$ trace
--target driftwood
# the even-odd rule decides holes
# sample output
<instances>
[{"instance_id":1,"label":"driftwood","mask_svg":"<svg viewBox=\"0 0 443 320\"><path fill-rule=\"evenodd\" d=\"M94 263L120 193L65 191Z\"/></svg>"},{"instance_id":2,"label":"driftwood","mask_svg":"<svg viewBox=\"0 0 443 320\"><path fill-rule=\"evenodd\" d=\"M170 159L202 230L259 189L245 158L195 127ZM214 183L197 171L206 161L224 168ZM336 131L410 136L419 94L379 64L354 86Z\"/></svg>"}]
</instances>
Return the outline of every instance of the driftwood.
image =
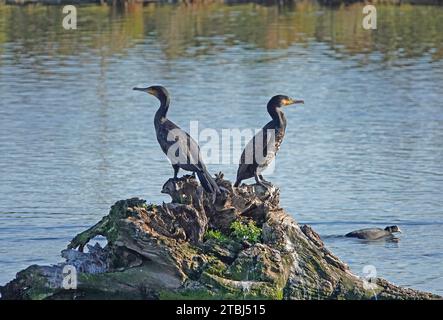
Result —
<instances>
[{"instance_id":1,"label":"driftwood","mask_svg":"<svg viewBox=\"0 0 443 320\"><path fill-rule=\"evenodd\" d=\"M16 278L0 289L3 299L93 299L97 298L140 299L169 299L184 298L207 299L215 298L234 299L252 298L273 299L439 299L437 295L398 287L382 279L375 279L370 283L354 275L342 261L326 248L318 234L308 225L301 226L279 206L279 189L272 187L268 191L257 185L244 185L235 189L220 173L215 179L224 192L214 200L204 192L193 176L186 176L177 180L168 180L161 191L171 196L173 202L160 205L147 204L144 200L136 198L117 202L100 222L76 236L62 253L67 262L52 266L32 266L18 273ZM261 231L259 238L254 241L233 237L232 225L236 222L252 223ZM67 264L76 268L78 281L76 289L63 289L63 269ZM103 248L98 245L90 246L87 242L99 235L107 238L107 245ZM208 230L219 231L218 236L209 237Z\"/></svg>"}]
</instances>

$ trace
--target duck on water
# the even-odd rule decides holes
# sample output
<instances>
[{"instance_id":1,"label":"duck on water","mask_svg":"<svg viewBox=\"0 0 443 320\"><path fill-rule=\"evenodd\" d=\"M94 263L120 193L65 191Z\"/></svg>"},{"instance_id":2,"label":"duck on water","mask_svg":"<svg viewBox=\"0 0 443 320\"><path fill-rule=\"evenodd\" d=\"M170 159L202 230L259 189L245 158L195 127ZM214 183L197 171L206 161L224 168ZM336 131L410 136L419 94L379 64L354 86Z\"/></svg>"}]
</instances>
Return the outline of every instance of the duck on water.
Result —
<instances>
[{"instance_id":1,"label":"duck on water","mask_svg":"<svg viewBox=\"0 0 443 320\"><path fill-rule=\"evenodd\" d=\"M354 231L351 232L345 235L347 237L351 237L360 239L371 240L377 240L393 238L394 237L394 233L400 233L402 232L398 226L394 225L392 226L387 226L387 227L383 229L379 228L367 228Z\"/></svg>"}]
</instances>

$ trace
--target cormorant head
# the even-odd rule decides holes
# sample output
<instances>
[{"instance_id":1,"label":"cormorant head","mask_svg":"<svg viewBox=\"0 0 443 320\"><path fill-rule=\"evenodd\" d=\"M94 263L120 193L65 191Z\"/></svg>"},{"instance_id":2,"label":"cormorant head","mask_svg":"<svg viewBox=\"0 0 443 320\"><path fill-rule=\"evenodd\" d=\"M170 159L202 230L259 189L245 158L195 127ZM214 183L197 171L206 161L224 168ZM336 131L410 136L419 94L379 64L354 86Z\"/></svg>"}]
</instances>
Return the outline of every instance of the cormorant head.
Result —
<instances>
[{"instance_id":1,"label":"cormorant head","mask_svg":"<svg viewBox=\"0 0 443 320\"><path fill-rule=\"evenodd\" d=\"M387 231L391 233L401 233L401 231L399 227L395 225L393 226L389 226L385 228L385 231Z\"/></svg>"},{"instance_id":2,"label":"cormorant head","mask_svg":"<svg viewBox=\"0 0 443 320\"><path fill-rule=\"evenodd\" d=\"M156 86L152 86L145 88L140 88L136 87L132 89L145 92L150 94L156 97L162 102L166 101L168 99L169 95L168 91L163 86L159 86L155 85Z\"/></svg>"},{"instance_id":3,"label":"cormorant head","mask_svg":"<svg viewBox=\"0 0 443 320\"><path fill-rule=\"evenodd\" d=\"M268 103L268 106L278 107L282 107L287 106L294 104L298 104L300 103L304 104L304 101L302 100L296 100L289 97L285 95L277 95L273 97L272 97Z\"/></svg>"}]
</instances>

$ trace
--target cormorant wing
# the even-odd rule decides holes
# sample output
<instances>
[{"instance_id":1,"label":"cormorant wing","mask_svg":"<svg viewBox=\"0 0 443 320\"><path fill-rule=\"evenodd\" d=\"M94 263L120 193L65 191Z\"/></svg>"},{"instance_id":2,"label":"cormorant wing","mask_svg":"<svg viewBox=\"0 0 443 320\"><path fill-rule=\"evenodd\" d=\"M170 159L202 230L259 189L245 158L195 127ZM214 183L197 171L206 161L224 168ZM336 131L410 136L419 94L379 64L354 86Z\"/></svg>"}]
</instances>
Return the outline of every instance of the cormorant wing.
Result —
<instances>
[{"instance_id":1,"label":"cormorant wing","mask_svg":"<svg viewBox=\"0 0 443 320\"><path fill-rule=\"evenodd\" d=\"M177 164L185 170L192 171L200 171L204 169L204 164L202 163L199 145L197 143L188 133L184 131L170 120L165 120L159 127L157 134L158 141L163 151L167 156L172 164Z\"/></svg>"},{"instance_id":2,"label":"cormorant wing","mask_svg":"<svg viewBox=\"0 0 443 320\"><path fill-rule=\"evenodd\" d=\"M275 126L273 121L271 121L265 125L248 143L242 153L241 157L240 164L261 164L257 163L257 159L264 159L268 154L268 145L271 141L268 141L268 130L275 130ZM257 157L256 152L259 152L262 151L262 155L259 157ZM258 147L256 149L256 143L259 143Z\"/></svg>"}]
</instances>

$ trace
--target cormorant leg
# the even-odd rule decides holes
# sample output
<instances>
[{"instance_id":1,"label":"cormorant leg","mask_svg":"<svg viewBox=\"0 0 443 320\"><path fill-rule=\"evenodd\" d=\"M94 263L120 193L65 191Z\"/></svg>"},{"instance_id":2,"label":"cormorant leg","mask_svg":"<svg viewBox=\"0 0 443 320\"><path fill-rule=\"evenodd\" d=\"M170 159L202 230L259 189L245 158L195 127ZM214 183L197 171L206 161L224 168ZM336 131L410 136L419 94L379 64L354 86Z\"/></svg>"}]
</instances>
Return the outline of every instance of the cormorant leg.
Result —
<instances>
[{"instance_id":1,"label":"cormorant leg","mask_svg":"<svg viewBox=\"0 0 443 320\"><path fill-rule=\"evenodd\" d=\"M178 180L178 174L180 167L177 165L173 165L174 173L174 178L172 179L177 180Z\"/></svg>"},{"instance_id":2,"label":"cormorant leg","mask_svg":"<svg viewBox=\"0 0 443 320\"><path fill-rule=\"evenodd\" d=\"M263 182L260 178L258 173L256 169L254 176L257 184L261 186L267 190L268 190L268 186L265 184Z\"/></svg>"},{"instance_id":3,"label":"cormorant leg","mask_svg":"<svg viewBox=\"0 0 443 320\"><path fill-rule=\"evenodd\" d=\"M260 178L262 182L268 185L272 186L272 183L269 181L265 180L262 174L259 174L259 178Z\"/></svg>"}]
</instances>

